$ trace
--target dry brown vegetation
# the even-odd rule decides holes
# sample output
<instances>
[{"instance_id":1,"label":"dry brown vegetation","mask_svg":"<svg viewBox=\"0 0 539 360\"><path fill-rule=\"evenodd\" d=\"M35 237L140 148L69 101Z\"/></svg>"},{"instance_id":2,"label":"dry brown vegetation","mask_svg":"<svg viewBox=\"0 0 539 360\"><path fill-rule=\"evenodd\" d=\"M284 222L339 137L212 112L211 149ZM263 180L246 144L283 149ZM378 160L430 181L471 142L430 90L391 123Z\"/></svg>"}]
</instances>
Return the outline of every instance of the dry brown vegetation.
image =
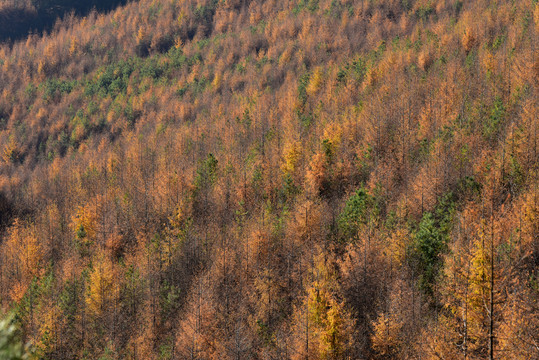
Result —
<instances>
[{"instance_id":1,"label":"dry brown vegetation","mask_svg":"<svg viewBox=\"0 0 539 360\"><path fill-rule=\"evenodd\" d=\"M530 359L539 357L539 293L538 112L539 61L537 43L539 5L536 1L368 0L249 1L245 0L140 0L103 15L95 11L82 18L71 16L58 23L51 33L0 46L0 310L15 312L36 358L47 359L417 359Z\"/></svg>"}]
</instances>

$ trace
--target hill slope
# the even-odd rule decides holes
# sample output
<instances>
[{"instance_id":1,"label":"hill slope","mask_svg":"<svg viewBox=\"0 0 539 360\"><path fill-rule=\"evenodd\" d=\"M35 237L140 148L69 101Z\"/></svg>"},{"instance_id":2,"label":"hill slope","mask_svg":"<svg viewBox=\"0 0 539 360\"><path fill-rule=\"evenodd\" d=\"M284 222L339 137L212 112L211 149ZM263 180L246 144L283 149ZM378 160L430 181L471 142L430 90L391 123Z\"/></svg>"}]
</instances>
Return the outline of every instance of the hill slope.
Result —
<instances>
[{"instance_id":1,"label":"hill slope","mask_svg":"<svg viewBox=\"0 0 539 360\"><path fill-rule=\"evenodd\" d=\"M7 41L18 40L26 37L31 33L36 33L40 34L44 31L51 31L51 30L59 18L75 15L80 16L86 15L92 10L101 11L105 11L113 9L118 6L126 3L126 0L84 0L80 1L64 0L0 0L0 41Z\"/></svg>"},{"instance_id":2,"label":"hill slope","mask_svg":"<svg viewBox=\"0 0 539 360\"><path fill-rule=\"evenodd\" d=\"M66 19L51 33L0 47L0 226L0 308L14 311L38 358L203 359L489 358L538 358L539 300L538 108L539 62L537 47L539 7L536 1L363 0L353 1L140 0L106 13Z\"/></svg>"}]
</instances>

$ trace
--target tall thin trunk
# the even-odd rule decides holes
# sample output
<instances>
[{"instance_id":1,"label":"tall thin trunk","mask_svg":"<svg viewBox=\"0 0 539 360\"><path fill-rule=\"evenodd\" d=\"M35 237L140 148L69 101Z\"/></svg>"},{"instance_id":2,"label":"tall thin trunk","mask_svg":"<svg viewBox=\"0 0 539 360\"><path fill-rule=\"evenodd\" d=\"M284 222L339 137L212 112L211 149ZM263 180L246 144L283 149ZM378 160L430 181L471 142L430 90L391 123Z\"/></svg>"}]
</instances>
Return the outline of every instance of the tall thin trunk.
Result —
<instances>
[{"instance_id":1,"label":"tall thin trunk","mask_svg":"<svg viewBox=\"0 0 539 360\"><path fill-rule=\"evenodd\" d=\"M466 284L465 299L465 303L464 324L464 337L463 342L464 356L464 360L467 360L468 350L468 287L469 289L468 283L470 276L470 265L468 261L467 272Z\"/></svg>"},{"instance_id":2,"label":"tall thin trunk","mask_svg":"<svg viewBox=\"0 0 539 360\"><path fill-rule=\"evenodd\" d=\"M307 299L305 312L306 326L306 341L305 345L306 351L306 359L308 360L309 358L309 312L308 301Z\"/></svg>"},{"instance_id":3,"label":"tall thin trunk","mask_svg":"<svg viewBox=\"0 0 539 360\"><path fill-rule=\"evenodd\" d=\"M491 237L490 252L491 256L490 263L490 273L489 310L490 315L489 322L489 360L494 360L494 259L494 225L493 212L491 215Z\"/></svg>"}]
</instances>

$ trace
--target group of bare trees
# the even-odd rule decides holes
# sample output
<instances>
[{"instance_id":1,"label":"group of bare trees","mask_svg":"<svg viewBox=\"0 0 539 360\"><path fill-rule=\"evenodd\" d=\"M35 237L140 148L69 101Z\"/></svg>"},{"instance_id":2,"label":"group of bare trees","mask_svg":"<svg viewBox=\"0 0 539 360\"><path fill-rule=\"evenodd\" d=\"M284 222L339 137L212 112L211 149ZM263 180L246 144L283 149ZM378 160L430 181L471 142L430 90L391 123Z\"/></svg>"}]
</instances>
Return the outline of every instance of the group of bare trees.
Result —
<instances>
[{"instance_id":1,"label":"group of bare trees","mask_svg":"<svg viewBox=\"0 0 539 360\"><path fill-rule=\"evenodd\" d=\"M141 0L104 14L65 18L48 36L33 35L0 49L0 311L12 313L36 359L104 358L149 359L393 359L397 358L530 359L539 355L538 279L539 239L537 116L538 61L536 47L539 7L535 2L438 1L159 1Z\"/></svg>"}]
</instances>

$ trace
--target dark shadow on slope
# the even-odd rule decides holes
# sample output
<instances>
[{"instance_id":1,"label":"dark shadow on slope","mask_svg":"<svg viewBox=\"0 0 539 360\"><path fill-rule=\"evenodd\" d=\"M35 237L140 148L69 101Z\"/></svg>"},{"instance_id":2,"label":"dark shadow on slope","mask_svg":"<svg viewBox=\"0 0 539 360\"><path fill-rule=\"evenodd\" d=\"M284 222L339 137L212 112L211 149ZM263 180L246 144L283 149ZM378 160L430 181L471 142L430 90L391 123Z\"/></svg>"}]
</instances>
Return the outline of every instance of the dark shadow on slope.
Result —
<instances>
[{"instance_id":1,"label":"dark shadow on slope","mask_svg":"<svg viewBox=\"0 0 539 360\"><path fill-rule=\"evenodd\" d=\"M14 214L14 209L11 203L6 197L4 193L0 192L0 235L4 229L10 224Z\"/></svg>"},{"instance_id":2,"label":"dark shadow on slope","mask_svg":"<svg viewBox=\"0 0 539 360\"><path fill-rule=\"evenodd\" d=\"M117 7L125 4L130 0L82 0L78 1L72 0L31 0L32 6L20 7L7 7L0 10L0 42L11 41L15 41L25 37L31 33L40 33L51 30L58 18L62 18L73 11L76 16L83 16L89 13L93 8L100 12L104 12L112 10Z\"/></svg>"}]
</instances>

